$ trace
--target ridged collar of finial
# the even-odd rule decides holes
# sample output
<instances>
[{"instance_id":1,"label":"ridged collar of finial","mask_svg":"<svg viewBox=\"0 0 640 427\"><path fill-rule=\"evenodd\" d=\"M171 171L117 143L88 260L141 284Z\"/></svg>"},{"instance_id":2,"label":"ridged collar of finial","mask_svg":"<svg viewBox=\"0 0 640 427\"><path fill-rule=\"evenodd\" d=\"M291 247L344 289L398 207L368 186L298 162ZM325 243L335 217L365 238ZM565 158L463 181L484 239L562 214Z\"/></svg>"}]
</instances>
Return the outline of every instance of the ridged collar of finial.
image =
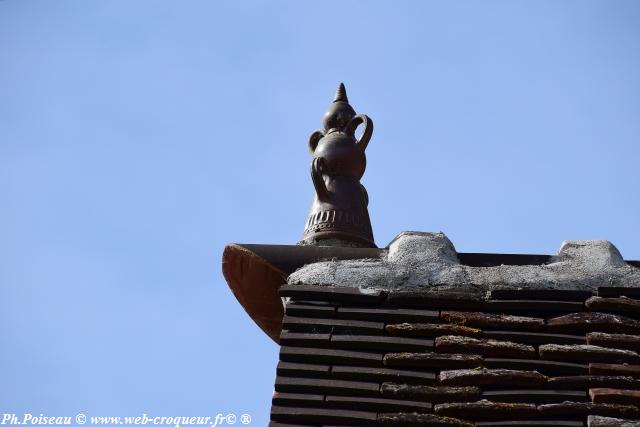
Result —
<instances>
[{"instance_id":1,"label":"ridged collar of finial","mask_svg":"<svg viewBox=\"0 0 640 427\"><path fill-rule=\"evenodd\" d=\"M323 118L323 122L325 133L329 133L337 131L342 131L346 125L356 114L354 110L349 103L347 96L346 89L343 83L340 83L336 91L336 95L332 103L329 107Z\"/></svg>"}]
</instances>

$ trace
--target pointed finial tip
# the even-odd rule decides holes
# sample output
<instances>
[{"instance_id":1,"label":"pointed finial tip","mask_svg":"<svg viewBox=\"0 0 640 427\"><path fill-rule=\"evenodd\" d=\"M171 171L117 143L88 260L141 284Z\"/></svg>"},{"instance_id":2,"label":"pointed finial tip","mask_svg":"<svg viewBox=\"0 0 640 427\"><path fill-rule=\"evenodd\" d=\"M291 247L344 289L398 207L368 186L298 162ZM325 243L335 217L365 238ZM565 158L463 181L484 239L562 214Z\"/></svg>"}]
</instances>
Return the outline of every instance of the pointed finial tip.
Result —
<instances>
[{"instance_id":1,"label":"pointed finial tip","mask_svg":"<svg viewBox=\"0 0 640 427\"><path fill-rule=\"evenodd\" d=\"M338 102L340 101L349 103L348 102L348 100L344 83L341 82L338 87L337 89L335 98L333 102Z\"/></svg>"}]
</instances>

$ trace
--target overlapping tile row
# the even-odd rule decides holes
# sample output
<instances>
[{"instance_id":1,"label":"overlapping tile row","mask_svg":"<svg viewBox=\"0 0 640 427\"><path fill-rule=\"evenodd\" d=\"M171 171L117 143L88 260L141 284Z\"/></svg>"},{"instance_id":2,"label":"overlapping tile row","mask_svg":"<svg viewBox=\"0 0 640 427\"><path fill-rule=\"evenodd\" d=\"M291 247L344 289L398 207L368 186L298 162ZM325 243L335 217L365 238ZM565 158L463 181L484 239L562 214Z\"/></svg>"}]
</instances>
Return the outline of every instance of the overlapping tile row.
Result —
<instances>
[{"instance_id":1,"label":"overlapping tile row","mask_svg":"<svg viewBox=\"0 0 640 427\"><path fill-rule=\"evenodd\" d=\"M460 293L423 290L412 292L384 292L326 286L284 285L280 292L287 302L280 341L281 347L271 414L271 426L557 426L591 426L640 425L640 358L640 292L635 288L604 287L595 292L557 290L529 291L507 290L496 291L482 299Z\"/></svg>"}]
</instances>

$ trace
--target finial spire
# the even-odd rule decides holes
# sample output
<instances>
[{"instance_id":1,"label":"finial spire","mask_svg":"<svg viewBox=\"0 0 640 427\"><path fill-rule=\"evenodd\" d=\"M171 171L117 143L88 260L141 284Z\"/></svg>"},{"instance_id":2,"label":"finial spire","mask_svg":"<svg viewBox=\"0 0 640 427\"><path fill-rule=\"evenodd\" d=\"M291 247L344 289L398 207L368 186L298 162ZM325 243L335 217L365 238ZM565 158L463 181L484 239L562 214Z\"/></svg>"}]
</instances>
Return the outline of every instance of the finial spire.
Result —
<instances>
[{"instance_id":1,"label":"finial spire","mask_svg":"<svg viewBox=\"0 0 640 427\"><path fill-rule=\"evenodd\" d=\"M338 102L340 101L348 103L349 102L347 96L346 89L344 83L341 82L338 87L336 91L336 94L333 102Z\"/></svg>"},{"instance_id":2,"label":"finial spire","mask_svg":"<svg viewBox=\"0 0 640 427\"><path fill-rule=\"evenodd\" d=\"M349 104L344 84L340 83L336 91L335 97L328 109L323 118L324 131L328 133L335 131L341 131L356 114L351 105Z\"/></svg>"}]
</instances>

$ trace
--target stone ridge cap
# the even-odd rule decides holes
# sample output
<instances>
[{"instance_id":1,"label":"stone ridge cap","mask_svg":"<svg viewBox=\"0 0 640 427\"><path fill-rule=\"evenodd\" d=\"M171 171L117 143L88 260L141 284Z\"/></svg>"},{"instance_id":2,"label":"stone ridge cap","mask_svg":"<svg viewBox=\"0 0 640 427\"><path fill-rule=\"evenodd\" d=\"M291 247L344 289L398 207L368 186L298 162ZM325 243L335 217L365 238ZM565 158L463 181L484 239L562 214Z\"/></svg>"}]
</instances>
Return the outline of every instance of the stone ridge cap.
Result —
<instances>
[{"instance_id":1,"label":"stone ridge cap","mask_svg":"<svg viewBox=\"0 0 640 427\"><path fill-rule=\"evenodd\" d=\"M429 288L483 291L499 289L532 289L593 290L603 286L640 287L640 268L625 261L616 247L607 240L570 240L563 242L558 254L552 256L538 255L458 254L451 242L444 233L407 231L399 234L385 249L379 259L326 260L309 264L293 272L288 278L288 284L324 284L331 283L336 286L370 288L384 290L424 289ZM484 266L461 262L474 256L478 260L492 256L498 260L502 257L540 258L544 263L518 263Z\"/></svg>"}]
</instances>

